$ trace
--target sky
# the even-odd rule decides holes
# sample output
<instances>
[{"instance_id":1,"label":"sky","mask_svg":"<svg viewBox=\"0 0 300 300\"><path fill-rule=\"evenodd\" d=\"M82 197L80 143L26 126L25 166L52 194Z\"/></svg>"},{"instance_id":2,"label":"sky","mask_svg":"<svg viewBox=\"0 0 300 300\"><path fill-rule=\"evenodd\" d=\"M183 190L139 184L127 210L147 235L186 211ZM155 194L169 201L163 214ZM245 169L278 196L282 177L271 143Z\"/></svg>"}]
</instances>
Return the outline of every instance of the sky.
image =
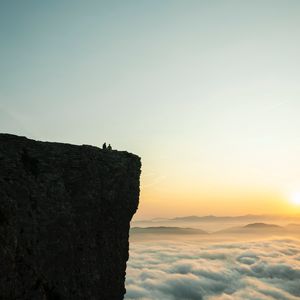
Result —
<instances>
[{"instance_id":1,"label":"sky","mask_svg":"<svg viewBox=\"0 0 300 300\"><path fill-rule=\"evenodd\" d=\"M300 214L300 84L300 2L296 0L210 1L145 0L125 1L67 1L63 0L43 1L0 1L0 131L26 136L34 139L101 146L104 141L112 144L113 148L137 153L142 159L141 195L139 209L135 219L192 215L282 214Z\"/></svg>"}]
</instances>

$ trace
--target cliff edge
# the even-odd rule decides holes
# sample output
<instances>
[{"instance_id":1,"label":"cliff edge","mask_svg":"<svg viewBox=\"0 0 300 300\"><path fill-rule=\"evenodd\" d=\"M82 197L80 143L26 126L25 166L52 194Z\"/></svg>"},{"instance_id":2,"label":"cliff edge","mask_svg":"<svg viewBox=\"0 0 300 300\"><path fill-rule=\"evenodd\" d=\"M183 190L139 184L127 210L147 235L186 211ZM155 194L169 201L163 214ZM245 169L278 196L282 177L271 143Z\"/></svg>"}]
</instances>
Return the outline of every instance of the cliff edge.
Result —
<instances>
[{"instance_id":1,"label":"cliff edge","mask_svg":"<svg viewBox=\"0 0 300 300\"><path fill-rule=\"evenodd\" d=\"M130 221L137 208L139 195L140 157L126 152L103 150L96 147L84 145L80 146L59 143L41 142L9 134L0 134L0 300L7 300L106 300L123 299L126 264L128 257L128 238Z\"/></svg>"}]
</instances>

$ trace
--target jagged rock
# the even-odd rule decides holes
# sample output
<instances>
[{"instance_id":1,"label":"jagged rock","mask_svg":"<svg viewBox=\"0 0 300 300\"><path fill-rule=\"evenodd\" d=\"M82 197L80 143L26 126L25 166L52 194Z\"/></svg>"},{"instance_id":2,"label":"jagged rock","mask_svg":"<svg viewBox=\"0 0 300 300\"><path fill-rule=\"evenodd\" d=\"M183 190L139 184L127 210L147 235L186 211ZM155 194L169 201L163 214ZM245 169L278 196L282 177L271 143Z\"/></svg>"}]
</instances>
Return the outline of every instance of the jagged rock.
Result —
<instances>
[{"instance_id":1,"label":"jagged rock","mask_svg":"<svg viewBox=\"0 0 300 300\"><path fill-rule=\"evenodd\" d=\"M96 147L34 141L26 138L7 134L0 134L0 300L7 300L90 300L97 299L106 300L123 299L126 264L128 257L128 241L129 223L138 206L140 166L140 157L126 152L102 150Z\"/></svg>"}]
</instances>

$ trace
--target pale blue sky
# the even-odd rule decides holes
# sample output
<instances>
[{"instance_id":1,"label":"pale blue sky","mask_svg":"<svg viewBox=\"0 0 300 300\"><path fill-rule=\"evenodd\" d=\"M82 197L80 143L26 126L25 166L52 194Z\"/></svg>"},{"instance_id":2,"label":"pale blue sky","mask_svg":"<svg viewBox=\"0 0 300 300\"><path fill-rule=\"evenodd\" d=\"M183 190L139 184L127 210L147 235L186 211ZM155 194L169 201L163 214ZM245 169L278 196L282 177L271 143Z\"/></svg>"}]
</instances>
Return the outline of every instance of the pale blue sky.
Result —
<instances>
[{"instance_id":1,"label":"pale blue sky","mask_svg":"<svg viewBox=\"0 0 300 300\"><path fill-rule=\"evenodd\" d=\"M154 216L157 203L152 199L157 198L162 204L173 200L175 206L183 201L199 202L199 213L214 213L213 209L203 204L209 193L216 208L229 199L244 201L235 189L255 190L255 197L261 199L267 194L280 204L280 194L300 190L300 83L300 1L174 1L161 0L135 1L0 1L0 131L24 135L35 139L99 145L106 141L121 150L125 149L140 155L143 160L143 187L141 212L145 215ZM259 206L252 209L249 201L249 211L259 211Z\"/></svg>"}]
</instances>

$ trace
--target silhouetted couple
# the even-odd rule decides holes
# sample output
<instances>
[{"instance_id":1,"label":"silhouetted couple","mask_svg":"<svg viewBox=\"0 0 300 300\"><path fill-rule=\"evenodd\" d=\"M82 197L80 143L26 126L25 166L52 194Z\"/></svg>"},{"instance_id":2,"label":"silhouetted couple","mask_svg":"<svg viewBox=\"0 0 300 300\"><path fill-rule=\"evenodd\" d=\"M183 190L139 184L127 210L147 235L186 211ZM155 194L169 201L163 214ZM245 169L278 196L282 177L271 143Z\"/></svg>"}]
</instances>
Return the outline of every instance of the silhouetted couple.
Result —
<instances>
[{"instance_id":1,"label":"silhouetted couple","mask_svg":"<svg viewBox=\"0 0 300 300\"><path fill-rule=\"evenodd\" d=\"M105 142L102 147L103 150L112 150L112 148L110 144L107 146L106 147L106 142Z\"/></svg>"}]
</instances>

